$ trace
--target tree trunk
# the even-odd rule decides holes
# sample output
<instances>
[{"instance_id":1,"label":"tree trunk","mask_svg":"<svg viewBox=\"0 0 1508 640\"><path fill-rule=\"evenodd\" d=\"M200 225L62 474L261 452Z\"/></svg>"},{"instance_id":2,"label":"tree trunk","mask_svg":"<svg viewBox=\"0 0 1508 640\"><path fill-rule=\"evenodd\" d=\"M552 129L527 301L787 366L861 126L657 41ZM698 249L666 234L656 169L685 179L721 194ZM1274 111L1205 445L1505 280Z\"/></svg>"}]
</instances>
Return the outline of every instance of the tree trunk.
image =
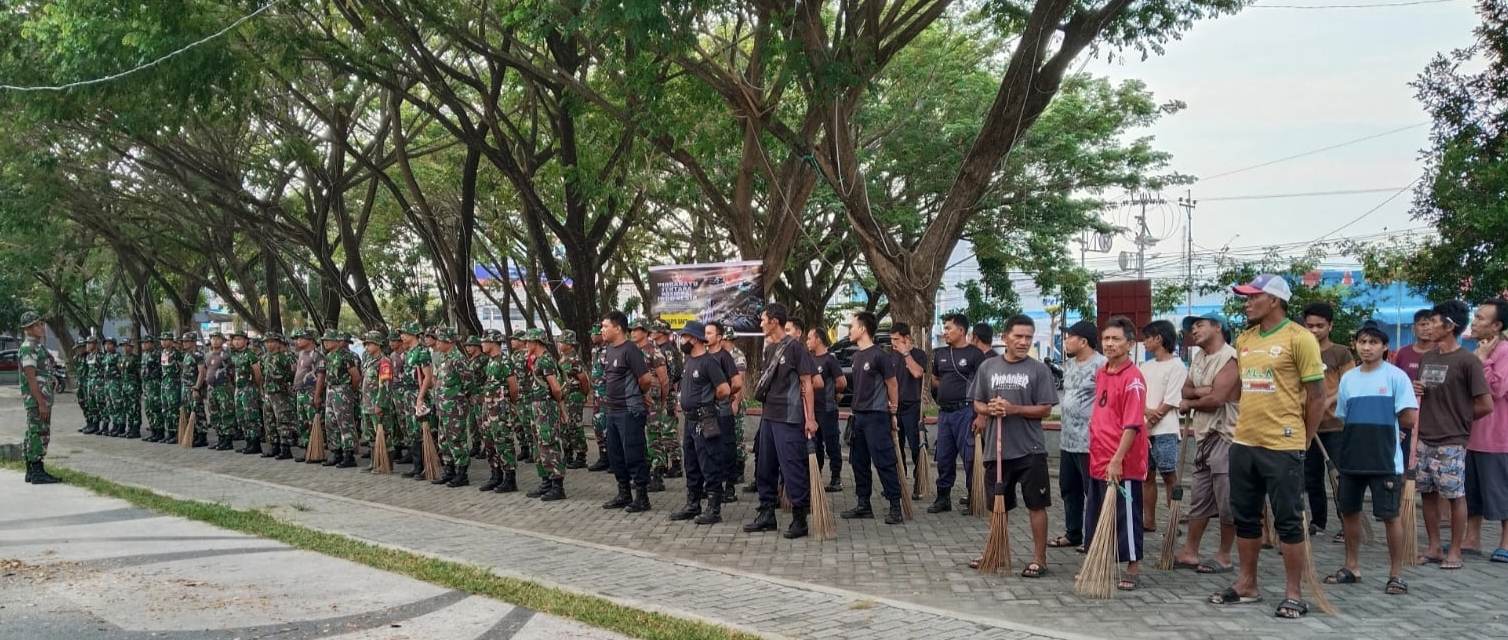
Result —
<instances>
[{"instance_id":1,"label":"tree trunk","mask_svg":"<svg viewBox=\"0 0 1508 640\"><path fill-rule=\"evenodd\" d=\"M263 246L263 272L265 280L265 294L267 298L267 314L268 322L267 331L272 332L282 333L283 329L280 279L278 275L279 271L276 257L271 246Z\"/></svg>"}]
</instances>

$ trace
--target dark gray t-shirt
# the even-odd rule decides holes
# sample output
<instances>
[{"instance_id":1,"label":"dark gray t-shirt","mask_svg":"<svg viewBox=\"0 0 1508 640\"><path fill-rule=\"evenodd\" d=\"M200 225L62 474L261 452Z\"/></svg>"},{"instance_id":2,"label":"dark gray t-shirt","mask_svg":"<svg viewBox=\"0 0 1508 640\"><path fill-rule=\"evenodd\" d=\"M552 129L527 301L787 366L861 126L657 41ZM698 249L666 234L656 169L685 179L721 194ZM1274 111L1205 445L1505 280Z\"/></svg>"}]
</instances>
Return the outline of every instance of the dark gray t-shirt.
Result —
<instances>
[{"instance_id":1,"label":"dark gray t-shirt","mask_svg":"<svg viewBox=\"0 0 1508 640\"><path fill-rule=\"evenodd\" d=\"M823 379L824 387L816 395L814 406L814 412L836 411L838 407L837 398L837 379L843 375L841 364L833 353L829 351L820 357L814 356L817 367L817 375Z\"/></svg>"},{"instance_id":2,"label":"dark gray t-shirt","mask_svg":"<svg viewBox=\"0 0 1508 640\"><path fill-rule=\"evenodd\" d=\"M763 401L763 417L772 421L794 424L805 424L805 417L800 376L816 375L816 365L809 352L793 338L787 336L777 343L765 346L762 372L773 365L774 369L768 393Z\"/></svg>"},{"instance_id":3,"label":"dark gray t-shirt","mask_svg":"<svg viewBox=\"0 0 1508 640\"><path fill-rule=\"evenodd\" d=\"M721 350L714 353L709 352L710 357L716 360L726 380L731 384L734 376L740 372L732 355L727 350ZM728 417L733 415L731 396L717 402L719 416Z\"/></svg>"},{"instance_id":4,"label":"dark gray t-shirt","mask_svg":"<svg viewBox=\"0 0 1508 640\"><path fill-rule=\"evenodd\" d=\"M933 350L933 375L938 379L938 390L937 399L939 403L947 404L961 402L969 399L975 373L985 359L985 354L975 347L954 348L945 346Z\"/></svg>"},{"instance_id":5,"label":"dark gray t-shirt","mask_svg":"<svg viewBox=\"0 0 1508 640\"><path fill-rule=\"evenodd\" d=\"M709 407L714 404L716 387L727 382L722 366L713 354L705 353L696 357L689 356L685 359L680 385L680 401L682 410L689 412L702 407Z\"/></svg>"},{"instance_id":6,"label":"dark gray t-shirt","mask_svg":"<svg viewBox=\"0 0 1508 640\"><path fill-rule=\"evenodd\" d=\"M898 388L898 404L903 405L919 404L921 397L921 377L913 377L905 365L905 360L901 352L894 351ZM928 363L927 354L919 348L912 347L910 354L912 359L916 362L924 373Z\"/></svg>"},{"instance_id":7,"label":"dark gray t-shirt","mask_svg":"<svg viewBox=\"0 0 1508 640\"><path fill-rule=\"evenodd\" d=\"M603 405L610 410L623 410L633 406L642 409L643 394L639 384L640 377L649 372L643 350L631 341L625 341L618 345L605 347L605 357L604 380L607 393L603 400Z\"/></svg>"},{"instance_id":8,"label":"dark gray t-shirt","mask_svg":"<svg viewBox=\"0 0 1508 640\"><path fill-rule=\"evenodd\" d=\"M859 350L854 353L852 363L852 373L854 393L851 407L853 411L889 411L889 404L886 381L897 377L899 358L875 346Z\"/></svg>"},{"instance_id":9,"label":"dark gray t-shirt","mask_svg":"<svg viewBox=\"0 0 1508 640\"><path fill-rule=\"evenodd\" d=\"M1001 357L987 359L979 368L975 376L972 394L972 400L983 402L999 397L1015 405L1027 406L1056 404L1058 400L1054 379L1046 365L1030 357L1013 363ZM999 419L986 417L987 430L984 445L984 460L996 460L998 427L1004 427L1004 440L999 446L1002 451L998 459L1011 460L1030 455L1046 453L1041 420L1029 420L1018 415L1012 415Z\"/></svg>"}]
</instances>

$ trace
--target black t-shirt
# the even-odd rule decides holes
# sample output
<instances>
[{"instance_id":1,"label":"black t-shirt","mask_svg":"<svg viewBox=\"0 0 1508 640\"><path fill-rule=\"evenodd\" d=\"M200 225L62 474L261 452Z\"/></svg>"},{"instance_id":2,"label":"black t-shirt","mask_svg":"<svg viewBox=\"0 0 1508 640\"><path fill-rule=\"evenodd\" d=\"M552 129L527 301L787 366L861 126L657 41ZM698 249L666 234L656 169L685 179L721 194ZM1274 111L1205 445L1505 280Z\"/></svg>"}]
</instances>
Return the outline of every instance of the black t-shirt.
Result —
<instances>
[{"instance_id":1,"label":"black t-shirt","mask_svg":"<svg viewBox=\"0 0 1508 640\"><path fill-rule=\"evenodd\" d=\"M900 405L908 405L920 403L921 398L921 377L913 377L905 365L905 360L901 352L895 351L894 355L895 359L895 373L898 385L898 397ZM927 354L919 348L913 347L910 352L911 357L925 373L928 361Z\"/></svg>"},{"instance_id":2,"label":"black t-shirt","mask_svg":"<svg viewBox=\"0 0 1508 640\"><path fill-rule=\"evenodd\" d=\"M854 390L852 405L853 411L889 411L886 381L897 377L898 357L872 345L870 348L857 350L853 357L852 371Z\"/></svg>"},{"instance_id":3,"label":"black t-shirt","mask_svg":"<svg viewBox=\"0 0 1508 640\"><path fill-rule=\"evenodd\" d=\"M731 353L725 350L721 350L714 353L709 351L709 355L717 362L725 378L731 386L733 379L739 372L736 362ZM719 410L719 416L733 416L731 395L727 398L716 402Z\"/></svg>"},{"instance_id":4,"label":"black t-shirt","mask_svg":"<svg viewBox=\"0 0 1508 640\"><path fill-rule=\"evenodd\" d=\"M642 349L629 340L618 345L605 347L605 356L604 379L607 392L603 402L606 408L612 410L624 410L633 404L642 407L643 395L639 383L639 378L649 371Z\"/></svg>"},{"instance_id":5,"label":"black t-shirt","mask_svg":"<svg viewBox=\"0 0 1508 640\"><path fill-rule=\"evenodd\" d=\"M824 385L822 390L816 394L814 401L814 412L834 411L838 409L837 398L837 380L843 375L841 364L833 353L829 351L820 357L814 356L817 367L817 375L823 379Z\"/></svg>"},{"instance_id":6,"label":"black t-shirt","mask_svg":"<svg viewBox=\"0 0 1508 640\"><path fill-rule=\"evenodd\" d=\"M969 345L962 348L942 347L934 350L934 355L932 371L938 382L937 401L941 404L959 403L968 400L973 379L979 366L987 356L975 346Z\"/></svg>"},{"instance_id":7,"label":"black t-shirt","mask_svg":"<svg viewBox=\"0 0 1508 640\"><path fill-rule=\"evenodd\" d=\"M774 366L773 376L763 404L763 416L772 421L794 424L805 424L805 419L800 376L816 375L816 364L810 353L793 338L787 336L777 343L765 347L763 369Z\"/></svg>"},{"instance_id":8,"label":"black t-shirt","mask_svg":"<svg viewBox=\"0 0 1508 640\"><path fill-rule=\"evenodd\" d=\"M705 353L699 356L689 356L685 359L680 386L680 406L685 411L692 411L704 406L712 406L716 400L715 391L716 387L728 381L718 358L711 354Z\"/></svg>"}]
</instances>

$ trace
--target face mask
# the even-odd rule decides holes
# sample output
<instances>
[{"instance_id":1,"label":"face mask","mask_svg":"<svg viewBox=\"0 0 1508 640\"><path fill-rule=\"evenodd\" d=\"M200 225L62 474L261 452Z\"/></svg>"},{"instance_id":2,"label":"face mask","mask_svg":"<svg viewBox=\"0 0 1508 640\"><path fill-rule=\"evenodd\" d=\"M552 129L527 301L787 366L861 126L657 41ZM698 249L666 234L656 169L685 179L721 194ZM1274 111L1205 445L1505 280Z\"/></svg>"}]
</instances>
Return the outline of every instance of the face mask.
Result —
<instances>
[{"instance_id":1,"label":"face mask","mask_svg":"<svg viewBox=\"0 0 1508 640\"><path fill-rule=\"evenodd\" d=\"M680 345L680 350L685 354L690 355L693 351L693 346L691 342L685 342Z\"/></svg>"}]
</instances>

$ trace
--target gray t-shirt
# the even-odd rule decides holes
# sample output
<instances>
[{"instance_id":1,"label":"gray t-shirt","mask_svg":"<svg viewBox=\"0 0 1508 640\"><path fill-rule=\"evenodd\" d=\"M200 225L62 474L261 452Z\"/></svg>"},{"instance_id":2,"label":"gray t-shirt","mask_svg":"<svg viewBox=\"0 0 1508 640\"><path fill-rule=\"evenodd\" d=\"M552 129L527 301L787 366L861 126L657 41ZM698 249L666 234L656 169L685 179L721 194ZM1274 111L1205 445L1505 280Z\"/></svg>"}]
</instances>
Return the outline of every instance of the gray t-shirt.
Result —
<instances>
[{"instance_id":1,"label":"gray t-shirt","mask_svg":"<svg viewBox=\"0 0 1508 640\"><path fill-rule=\"evenodd\" d=\"M763 402L763 417L769 421L793 424L805 424L805 413L800 376L816 375L816 365L810 353L793 338L784 336L778 343L766 345L764 353L764 370L770 371L772 377L768 393Z\"/></svg>"},{"instance_id":2,"label":"gray t-shirt","mask_svg":"<svg viewBox=\"0 0 1508 640\"><path fill-rule=\"evenodd\" d=\"M1089 424L1093 409L1095 381L1095 372L1106 363L1106 357L1096 351L1088 360L1082 363L1076 358L1068 358L1064 364L1064 388L1061 403L1061 416L1060 447L1061 451L1087 454L1089 449Z\"/></svg>"},{"instance_id":3,"label":"gray t-shirt","mask_svg":"<svg viewBox=\"0 0 1508 640\"><path fill-rule=\"evenodd\" d=\"M855 352L852 362L853 392L852 406L853 411L889 411L889 402L887 381L897 378L898 358L876 346L872 346Z\"/></svg>"},{"instance_id":4,"label":"gray t-shirt","mask_svg":"<svg viewBox=\"0 0 1508 640\"><path fill-rule=\"evenodd\" d=\"M982 364L976 374L972 394L972 400L983 402L999 397L1013 404L1022 406L1053 405L1058 402L1054 379L1049 369L1041 362L1029 357L1013 363L1002 357L989 359ZM1018 415L1013 415L998 419L986 417L987 424L984 461L997 461L997 433L1003 426L1004 438L999 446L1002 450L999 459L1012 460L1030 455L1046 453L1041 421L1027 419Z\"/></svg>"}]
</instances>

